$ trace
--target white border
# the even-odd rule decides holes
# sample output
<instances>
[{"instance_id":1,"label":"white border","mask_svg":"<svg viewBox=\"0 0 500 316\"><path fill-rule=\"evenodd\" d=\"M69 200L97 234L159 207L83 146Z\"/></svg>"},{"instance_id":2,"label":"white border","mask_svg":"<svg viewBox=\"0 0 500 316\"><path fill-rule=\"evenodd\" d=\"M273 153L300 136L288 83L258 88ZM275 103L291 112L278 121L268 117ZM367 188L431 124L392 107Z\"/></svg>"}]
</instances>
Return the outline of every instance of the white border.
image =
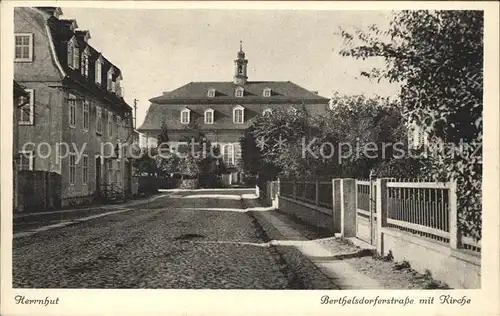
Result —
<instances>
[{"instance_id":1,"label":"white border","mask_svg":"<svg viewBox=\"0 0 500 316\"><path fill-rule=\"evenodd\" d=\"M1 103L7 105L12 103L13 53L13 40L12 9L14 5L34 5L76 7L171 9L211 9L314 10L425 9L472 9L485 10L485 42L484 155L484 177L483 194L484 247L482 270L482 290L458 291L449 292L457 296L468 295L473 303L467 306L439 305L416 305L412 307L380 306L373 307L352 305L343 307L319 304L320 297L326 294L333 296L390 296L403 297L407 295L416 297L435 296L445 292L423 291L328 291L324 290L306 291L239 291L191 290L15 290L11 289L12 216L12 184L12 107L1 106L2 121L1 172L2 183L1 190L2 259L1 272L1 315L104 315L237 315L242 314L261 315L351 315L355 313L385 315L389 313L412 315L430 314L435 315L468 315L472 313L480 315L499 315L498 291L499 269L499 176L498 152L499 136L498 60L499 52L498 44L499 32L498 18L499 6L497 2L366 2L362 1L344 2L207 2L98 1L64 2L38 1L1 1L2 57ZM60 304L45 307L15 305L13 298L17 294L43 297L48 296L60 298Z\"/></svg>"}]
</instances>

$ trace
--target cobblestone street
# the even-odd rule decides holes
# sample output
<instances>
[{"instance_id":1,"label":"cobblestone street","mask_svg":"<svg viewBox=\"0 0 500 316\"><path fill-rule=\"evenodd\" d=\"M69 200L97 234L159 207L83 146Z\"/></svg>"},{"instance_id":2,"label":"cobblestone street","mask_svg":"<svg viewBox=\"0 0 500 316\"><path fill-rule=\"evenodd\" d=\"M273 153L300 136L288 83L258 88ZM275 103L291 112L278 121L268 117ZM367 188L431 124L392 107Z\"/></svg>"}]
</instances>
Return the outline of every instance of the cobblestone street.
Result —
<instances>
[{"instance_id":1,"label":"cobblestone street","mask_svg":"<svg viewBox=\"0 0 500 316\"><path fill-rule=\"evenodd\" d=\"M263 246L266 241L252 217L242 211L241 190L233 192L228 190L220 196L207 196L218 192L178 192L139 206L130 211L106 216L64 227L38 233L29 237L15 238L13 242L13 288L176 288L191 289L195 288L224 289L282 289L291 287L287 271L271 248Z\"/></svg>"}]
</instances>

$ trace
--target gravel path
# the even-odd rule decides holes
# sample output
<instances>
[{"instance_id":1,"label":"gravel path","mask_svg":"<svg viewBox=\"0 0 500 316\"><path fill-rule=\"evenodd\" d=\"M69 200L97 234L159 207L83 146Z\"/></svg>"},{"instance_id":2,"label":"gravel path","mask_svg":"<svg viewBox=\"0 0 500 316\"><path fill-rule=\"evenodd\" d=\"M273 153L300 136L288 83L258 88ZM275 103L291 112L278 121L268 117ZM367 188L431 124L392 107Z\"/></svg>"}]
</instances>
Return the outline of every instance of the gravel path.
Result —
<instances>
[{"instance_id":1,"label":"gravel path","mask_svg":"<svg viewBox=\"0 0 500 316\"><path fill-rule=\"evenodd\" d=\"M198 288L221 289L283 289L289 286L286 274L269 248L261 246L263 242L251 217L246 213L231 211L185 210L181 208L208 208L241 209L241 201L237 200L202 198L180 198L188 194L183 193L176 197L158 199L133 211L109 216L13 240L13 287L18 288L173 288L194 289Z\"/></svg>"}]
</instances>

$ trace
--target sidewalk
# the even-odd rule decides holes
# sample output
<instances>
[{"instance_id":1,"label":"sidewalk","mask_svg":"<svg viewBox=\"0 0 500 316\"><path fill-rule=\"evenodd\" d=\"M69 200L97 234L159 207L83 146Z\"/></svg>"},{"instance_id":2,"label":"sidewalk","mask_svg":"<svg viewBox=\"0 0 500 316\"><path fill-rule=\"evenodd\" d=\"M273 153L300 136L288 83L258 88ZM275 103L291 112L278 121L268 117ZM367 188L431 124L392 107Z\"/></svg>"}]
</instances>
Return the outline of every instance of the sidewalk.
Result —
<instances>
[{"instance_id":1,"label":"sidewalk","mask_svg":"<svg viewBox=\"0 0 500 316\"><path fill-rule=\"evenodd\" d=\"M446 288L444 284L439 284L426 275L421 275L417 273L404 263L397 263L376 257L374 247L356 239L343 240L339 238L331 237L331 233L322 230L289 217L277 209L263 208L257 199L246 198L244 202L249 214L255 218L271 240L270 244L278 249L287 263L293 267L297 265L297 256L293 257L288 254L292 248L302 257L302 262L307 261L316 268L316 275L304 274L304 269L296 268L294 272L298 274L310 288L323 288L330 281L330 288L337 289L397 289ZM320 280L319 287L316 280Z\"/></svg>"},{"instance_id":2,"label":"sidewalk","mask_svg":"<svg viewBox=\"0 0 500 316\"><path fill-rule=\"evenodd\" d=\"M14 214L13 219L13 229L14 237L28 236L38 232L69 225L79 221L84 221L100 217L119 213L132 210L131 208L142 204L146 204L159 198L169 196L170 194L163 193L161 194L152 196L138 200L129 201L125 203L115 204L97 205L89 207L81 208L65 209L56 211L46 212L22 213Z\"/></svg>"}]
</instances>

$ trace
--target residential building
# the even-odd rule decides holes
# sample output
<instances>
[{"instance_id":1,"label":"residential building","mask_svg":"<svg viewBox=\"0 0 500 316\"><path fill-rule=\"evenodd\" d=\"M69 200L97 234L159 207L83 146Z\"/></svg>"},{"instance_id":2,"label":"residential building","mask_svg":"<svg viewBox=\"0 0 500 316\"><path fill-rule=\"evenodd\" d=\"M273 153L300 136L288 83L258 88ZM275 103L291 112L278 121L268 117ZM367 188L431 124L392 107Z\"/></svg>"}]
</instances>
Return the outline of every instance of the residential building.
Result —
<instances>
[{"instance_id":1,"label":"residential building","mask_svg":"<svg viewBox=\"0 0 500 316\"><path fill-rule=\"evenodd\" d=\"M132 123L132 109L123 98L121 84L123 75L120 69L89 43L91 36L89 31L78 29L77 21L61 19L62 11L57 7L17 7L14 11L15 52L14 67L14 79L24 86L30 97L28 104L19 112L19 151L25 155L18 168L25 170L41 170L61 174L61 206L90 202L102 195L102 187L112 183L118 189L126 191L131 187L131 171L132 165L118 149L131 141L134 130Z\"/></svg>"},{"instance_id":2,"label":"residential building","mask_svg":"<svg viewBox=\"0 0 500 316\"><path fill-rule=\"evenodd\" d=\"M239 183L241 173L238 167L238 163L241 157L240 138L258 116L272 113L275 109L304 109L311 115L320 115L328 110L328 99L288 81L249 81L247 73L248 61L246 57L241 45L234 63L234 76L232 81L214 82L192 82L173 90L151 99L149 108L143 124L138 130L144 135L147 146L156 146L156 140L163 122L166 123L170 144L174 146L191 133L194 124L212 143L220 147L224 161L230 173L224 177L228 184Z\"/></svg>"}]
</instances>

